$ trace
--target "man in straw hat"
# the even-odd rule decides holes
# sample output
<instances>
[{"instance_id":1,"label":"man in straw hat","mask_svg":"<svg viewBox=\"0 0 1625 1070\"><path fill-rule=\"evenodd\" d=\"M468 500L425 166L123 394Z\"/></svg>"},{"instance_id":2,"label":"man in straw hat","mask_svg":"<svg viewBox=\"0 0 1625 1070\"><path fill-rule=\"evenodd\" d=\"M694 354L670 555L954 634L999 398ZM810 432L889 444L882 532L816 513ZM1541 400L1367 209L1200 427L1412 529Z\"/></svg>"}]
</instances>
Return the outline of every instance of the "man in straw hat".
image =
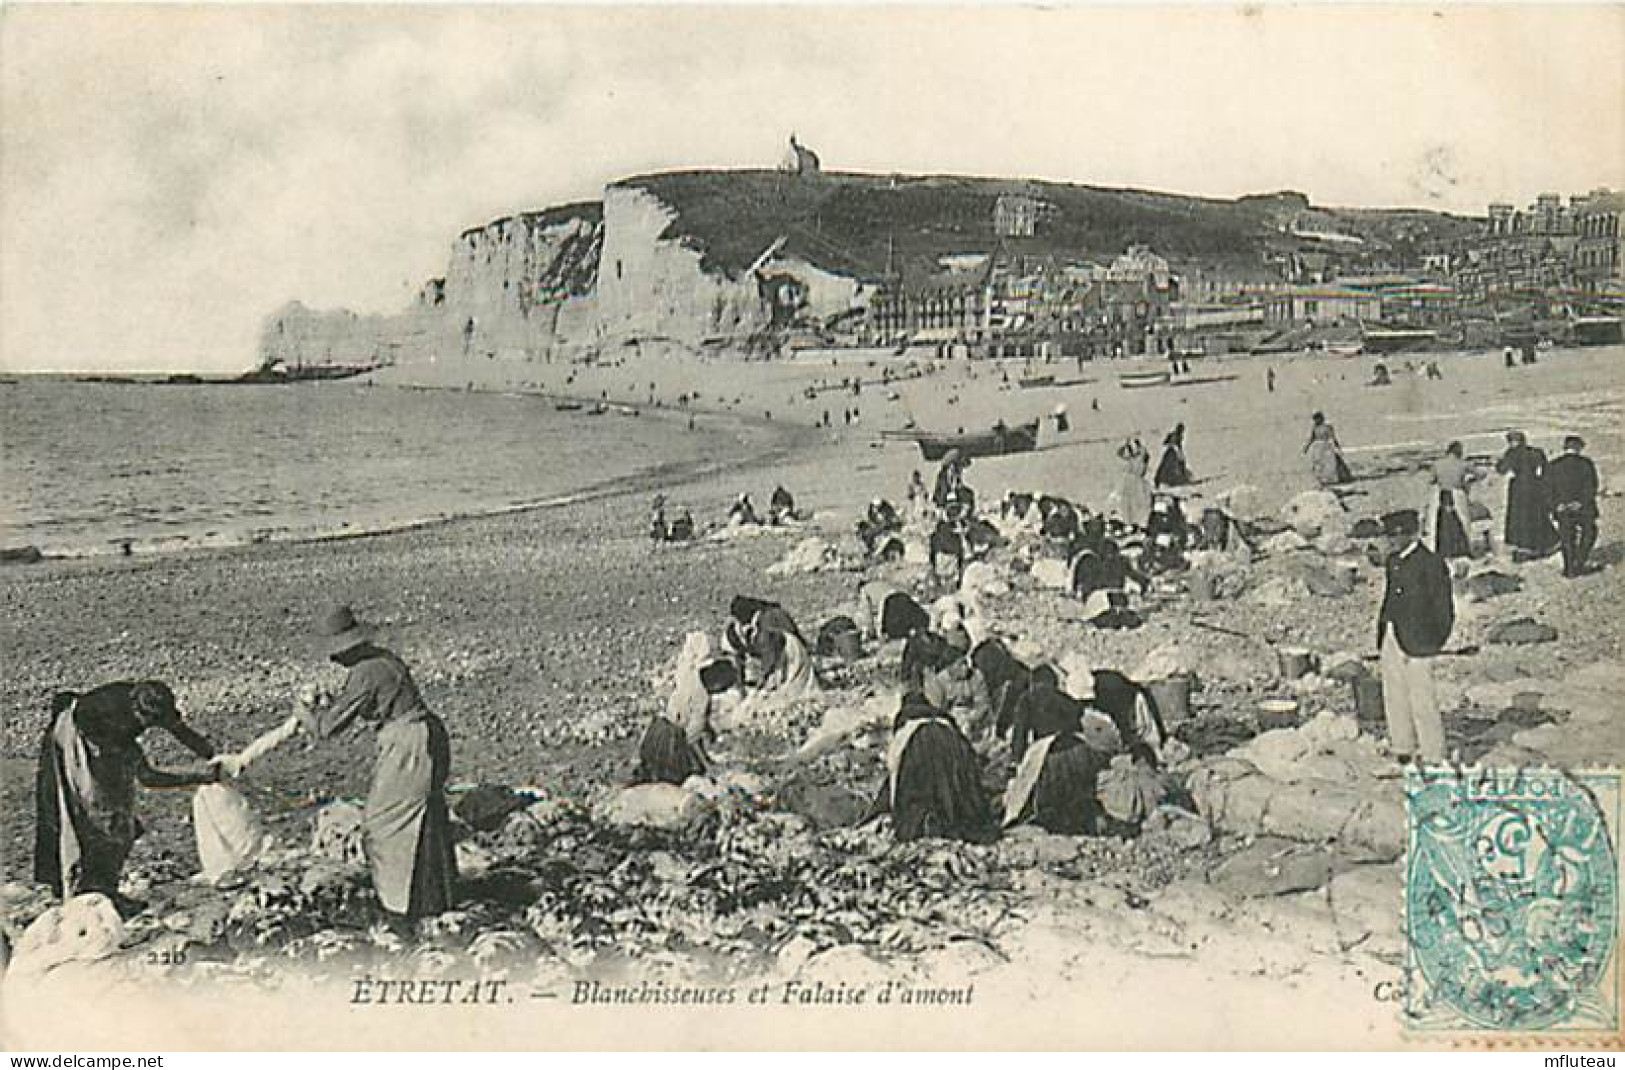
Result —
<instances>
[{"instance_id":1,"label":"man in straw hat","mask_svg":"<svg viewBox=\"0 0 1625 1070\"><path fill-rule=\"evenodd\" d=\"M425 706L407 666L397 655L374 644L375 628L357 619L349 605L329 609L318 622L314 634L319 651L349 671L339 695L324 701L298 700L294 715L237 754L218 759L227 775L237 775L252 761L300 732L327 740L361 721L375 727L377 754L363 822L363 839L373 883L384 909L409 919L441 913L451 906L456 867L444 789L449 775L450 741L442 721Z\"/></svg>"},{"instance_id":2,"label":"man in straw hat","mask_svg":"<svg viewBox=\"0 0 1625 1070\"><path fill-rule=\"evenodd\" d=\"M1433 680L1431 659L1444 648L1455 622L1449 571L1442 558L1420 543L1420 518L1416 510L1402 510L1386 514L1381 520L1392 551L1386 561L1386 587L1378 618L1377 644L1381 663L1385 713L1391 751L1400 763L1415 759L1436 762L1445 758L1445 738Z\"/></svg>"}]
</instances>

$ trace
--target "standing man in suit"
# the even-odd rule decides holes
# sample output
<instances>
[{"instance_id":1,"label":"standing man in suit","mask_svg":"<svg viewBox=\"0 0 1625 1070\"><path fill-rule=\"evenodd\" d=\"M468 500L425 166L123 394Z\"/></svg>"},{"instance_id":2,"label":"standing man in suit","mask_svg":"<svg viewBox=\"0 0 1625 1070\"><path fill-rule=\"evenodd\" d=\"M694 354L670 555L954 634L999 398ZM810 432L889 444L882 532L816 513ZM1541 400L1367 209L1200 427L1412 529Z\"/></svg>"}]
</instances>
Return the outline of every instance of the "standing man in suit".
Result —
<instances>
[{"instance_id":1,"label":"standing man in suit","mask_svg":"<svg viewBox=\"0 0 1625 1070\"><path fill-rule=\"evenodd\" d=\"M1598 474L1594 463L1583 454L1584 442L1579 436L1571 435L1564 438L1562 455L1548 464L1545 475L1546 487L1560 543L1564 577L1580 576L1587 570L1587 560L1597 540L1597 516Z\"/></svg>"},{"instance_id":2,"label":"standing man in suit","mask_svg":"<svg viewBox=\"0 0 1625 1070\"><path fill-rule=\"evenodd\" d=\"M1385 710L1391 751L1398 761L1439 762L1445 758L1445 740L1432 672L1432 660L1444 647L1453 628L1454 614L1450 575L1444 561L1420 542L1420 518L1416 510L1401 510L1383 516L1383 527L1392 551L1386 561L1386 586L1378 621L1377 643L1380 654Z\"/></svg>"}]
</instances>

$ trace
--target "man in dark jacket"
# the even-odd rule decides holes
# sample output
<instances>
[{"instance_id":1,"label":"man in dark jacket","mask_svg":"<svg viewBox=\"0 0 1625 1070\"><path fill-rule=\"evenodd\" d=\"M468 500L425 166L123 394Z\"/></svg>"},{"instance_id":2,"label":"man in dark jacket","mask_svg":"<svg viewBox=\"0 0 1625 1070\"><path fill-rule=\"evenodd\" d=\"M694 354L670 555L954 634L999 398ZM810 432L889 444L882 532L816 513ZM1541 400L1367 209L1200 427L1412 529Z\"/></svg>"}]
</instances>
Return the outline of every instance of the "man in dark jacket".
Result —
<instances>
[{"instance_id":1,"label":"man in dark jacket","mask_svg":"<svg viewBox=\"0 0 1625 1070\"><path fill-rule=\"evenodd\" d=\"M1431 660L1444 648L1455 622L1449 569L1440 557L1420 543L1420 519L1416 510L1403 510L1383 516L1383 527L1393 549L1386 561L1386 588L1378 618L1377 645L1380 653L1385 711L1392 754L1399 760L1443 761L1445 754L1445 739L1433 680Z\"/></svg>"},{"instance_id":2,"label":"man in dark jacket","mask_svg":"<svg viewBox=\"0 0 1625 1070\"><path fill-rule=\"evenodd\" d=\"M1564 577L1575 577L1587 571L1587 560L1597 540L1597 515L1598 474L1594 463L1583 454L1584 443L1580 436L1565 437L1563 454L1548 464L1545 473L1546 488L1560 542Z\"/></svg>"}]
</instances>

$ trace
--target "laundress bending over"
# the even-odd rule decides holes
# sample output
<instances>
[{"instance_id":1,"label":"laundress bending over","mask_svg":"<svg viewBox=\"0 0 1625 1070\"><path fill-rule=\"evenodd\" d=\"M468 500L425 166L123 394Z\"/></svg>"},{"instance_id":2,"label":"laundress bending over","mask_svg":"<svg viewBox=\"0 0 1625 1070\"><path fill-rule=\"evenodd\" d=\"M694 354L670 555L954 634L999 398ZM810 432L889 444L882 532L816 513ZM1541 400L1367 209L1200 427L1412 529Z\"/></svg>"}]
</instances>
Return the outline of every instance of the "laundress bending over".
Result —
<instances>
[{"instance_id":1,"label":"laundress bending over","mask_svg":"<svg viewBox=\"0 0 1625 1070\"><path fill-rule=\"evenodd\" d=\"M1082 720L1090 695L1075 696L1060 690L1057 672L1049 665L1033 669L1033 684L1018 706L1015 725L1017 768L1004 796L1004 827L1030 822L1058 834L1094 834L1102 830L1102 812L1098 796L1098 780L1109 759L1089 745L1084 736Z\"/></svg>"},{"instance_id":2,"label":"laundress bending over","mask_svg":"<svg viewBox=\"0 0 1625 1070\"><path fill-rule=\"evenodd\" d=\"M105 893L125 917L141 912L143 905L118 894L121 870L143 828L136 814L135 787L172 788L208 784L218 779L217 771L175 772L156 769L148 762L139 741L150 728L161 728L202 759L214 755L213 744L183 722L170 687L157 681L111 683L82 694L62 692L52 700L52 716L41 741L36 780L36 826L33 877L63 899L87 893Z\"/></svg>"},{"instance_id":3,"label":"laundress bending over","mask_svg":"<svg viewBox=\"0 0 1625 1070\"><path fill-rule=\"evenodd\" d=\"M994 832L993 812L981 785L979 763L973 747L956 725L917 691L904 694L894 722L892 739L887 754L887 773L869 813L870 818L890 812L895 839L900 843L935 836L972 842L988 839Z\"/></svg>"},{"instance_id":4,"label":"laundress bending over","mask_svg":"<svg viewBox=\"0 0 1625 1070\"><path fill-rule=\"evenodd\" d=\"M714 690L724 690L729 682L726 676L705 671L712 658L709 640L705 633L692 633L679 657L673 689L664 712L652 719L640 742L638 766L633 777L633 784L664 783L680 785L692 776L706 775L710 764L704 748L711 729L710 720Z\"/></svg>"}]
</instances>

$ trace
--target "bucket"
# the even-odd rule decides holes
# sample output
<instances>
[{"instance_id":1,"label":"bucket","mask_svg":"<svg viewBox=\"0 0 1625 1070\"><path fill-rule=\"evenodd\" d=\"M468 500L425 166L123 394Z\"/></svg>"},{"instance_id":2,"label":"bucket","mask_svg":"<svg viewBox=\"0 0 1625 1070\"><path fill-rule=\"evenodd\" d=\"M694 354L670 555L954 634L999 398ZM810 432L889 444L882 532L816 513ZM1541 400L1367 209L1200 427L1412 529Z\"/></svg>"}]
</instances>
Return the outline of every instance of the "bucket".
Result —
<instances>
[{"instance_id":1,"label":"bucket","mask_svg":"<svg viewBox=\"0 0 1625 1070\"><path fill-rule=\"evenodd\" d=\"M1364 722L1380 722L1385 718L1382 680L1377 675L1363 674L1350 680L1357 720Z\"/></svg>"},{"instance_id":2,"label":"bucket","mask_svg":"<svg viewBox=\"0 0 1625 1070\"><path fill-rule=\"evenodd\" d=\"M1259 702L1257 719L1261 729L1265 731L1296 726L1298 722L1299 702L1291 699L1266 699Z\"/></svg>"},{"instance_id":3,"label":"bucket","mask_svg":"<svg viewBox=\"0 0 1625 1070\"><path fill-rule=\"evenodd\" d=\"M1166 727L1191 719L1190 698L1193 687L1193 679L1188 673L1150 682L1145 685L1154 700Z\"/></svg>"},{"instance_id":4,"label":"bucket","mask_svg":"<svg viewBox=\"0 0 1625 1070\"><path fill-rule=\"evenodd\" d=\"M1301 648L1277 648L1279 676L1283 681L1291 681L1299 679L1315 671L1317 667L1317 658L1311 651Z\"/></svg>"}]
</instances>

